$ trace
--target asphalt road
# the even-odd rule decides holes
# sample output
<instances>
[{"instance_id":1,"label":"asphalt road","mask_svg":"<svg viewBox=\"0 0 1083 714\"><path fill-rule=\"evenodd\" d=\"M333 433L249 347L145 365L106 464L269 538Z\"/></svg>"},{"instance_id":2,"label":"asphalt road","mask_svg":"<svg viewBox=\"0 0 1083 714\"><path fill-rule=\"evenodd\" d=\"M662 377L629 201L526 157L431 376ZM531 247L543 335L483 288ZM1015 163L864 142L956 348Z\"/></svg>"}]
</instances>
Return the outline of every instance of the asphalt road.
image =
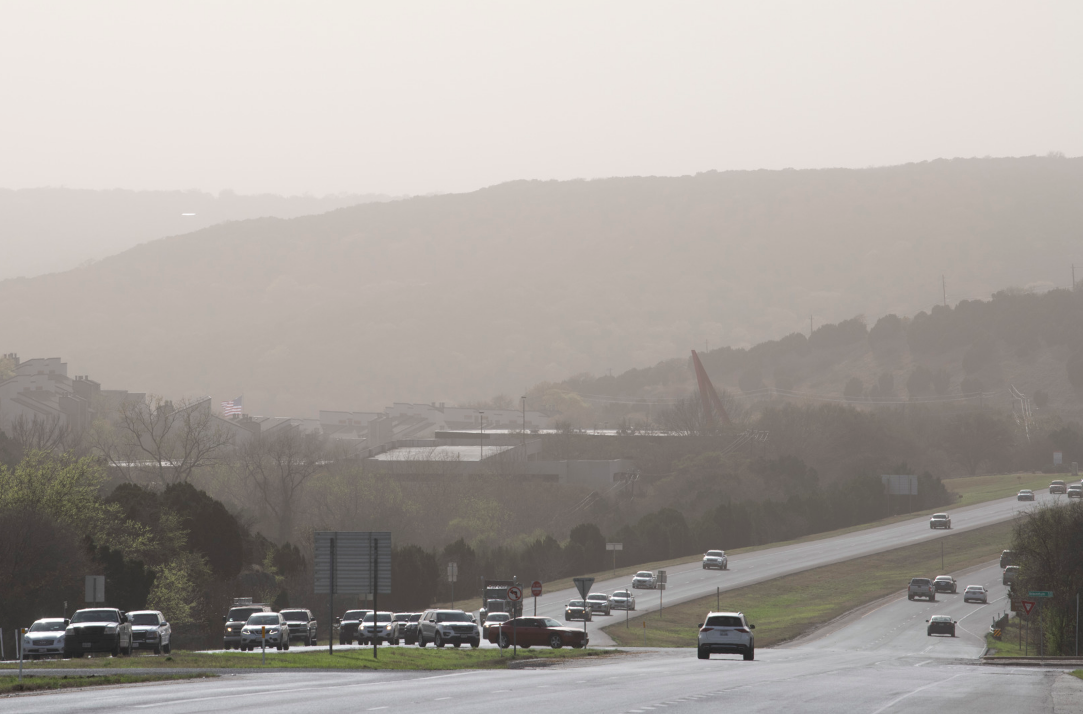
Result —
<instances>
[{"instance_id":1,"label":"asphalt road","mask_svg":"<svg viewBox=\"0 0 1083 714\"><path fill-rule=\"evenodd\" d=\"M637 613L658 610L660 594L664 603L674 604L714 594L719 586L723 591L826 565L926 541L1008 520L1037 504L1066 496L1050 496L1046 491L1036 492L1037 502L1019 502L1012 498L988 502L949 512L952 519L953 530L930 529L927 516L818 540L732 556L727 571L703 570L699 562L669 568L667 589L663 592L655 590L631 590L636 596ZM537 614L563 620L564 608L569 600L580 597L574 589L569 589L546 594L538 598ZM597 616L587 626L591 645L603 647L614 643L601 629L625 616L623 611L615 611L611 617ZM630 588L630 577L597 581L591 591L609 593L622 588ZM526 598L526 612L533 613L533 599Z\"/></svg>"}]
</instances>

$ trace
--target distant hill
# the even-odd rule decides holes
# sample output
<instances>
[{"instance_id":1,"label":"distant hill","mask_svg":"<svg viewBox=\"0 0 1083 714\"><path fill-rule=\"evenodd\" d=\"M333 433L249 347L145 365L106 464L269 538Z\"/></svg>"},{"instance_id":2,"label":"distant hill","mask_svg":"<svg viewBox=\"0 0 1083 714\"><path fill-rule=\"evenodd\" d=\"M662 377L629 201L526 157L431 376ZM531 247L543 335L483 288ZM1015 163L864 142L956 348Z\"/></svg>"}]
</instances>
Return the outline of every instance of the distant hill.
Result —
<instances>
[{"instance_id":1,"label":"distant hill","mask_svg":"<svg viewBox=\"0 0 1083 714\"><path fill-rule=\"evenodd\" d=\"M288 218L325 212L342 207L391 199L387 196L346 194L320 197L311 196L241 195L226 190L216 195L198 191L85 190L60 188L0 189L0 244L3 248L3 259L0 263L0 278L27 277L62 271L124 251L142 242L199 229L222 222L264 217Z\"/></svg>"},{"instance_id":2,"label":"distant hill","mask_svg":"<svg viewBox=\"0 0 1083 714\"><path fill-rule=\"evenodd\" d=\"M854 316L916 315L942 300L940 274L947 277L948 302L987 297L1006 286L1067 285L1083 219L1083 159L1037 158L944 160L886 168L723 172L671 178L650 177L558 182L517 181L473 192L361 205L289 220L267 218L227 223L140 245L78 271L0 282L0 352L66 357L74 373L89 374L109 387L232 398L243 392L248 411L265 414L313 414L318 408L367 409L398 401L460 401L504 392L515 397L540 380L559 381L578 373L604 374L657 363L709 344L741 347L807 329L810 312L818 326Z\"/></svg>"}]
</instances>

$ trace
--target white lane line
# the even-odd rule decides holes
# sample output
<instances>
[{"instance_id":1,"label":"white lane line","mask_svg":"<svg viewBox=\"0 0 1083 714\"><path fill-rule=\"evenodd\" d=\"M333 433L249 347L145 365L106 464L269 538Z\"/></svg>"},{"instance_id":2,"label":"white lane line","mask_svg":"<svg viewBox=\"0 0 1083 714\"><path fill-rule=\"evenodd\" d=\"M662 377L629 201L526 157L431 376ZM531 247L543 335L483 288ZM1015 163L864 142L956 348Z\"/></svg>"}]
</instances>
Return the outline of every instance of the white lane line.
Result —
<instances>
[{"instance_id":1,"label":"white lane line","mask_svg":"<svg viewBox=\"0 0 1083 714\"><path fill-rule=\"evenodd\" d=\"M920 667L933 661L934 660L926 660L914 665L916 667Z\"/></svg>"},{"instance_id":2,"label":"white lane line","mask_svg":"<svg viewBox=\"0 0 1083 714\"><path fill-rule=\"evenodd\" d=\"M880 714L898 703L912 696L925 690L947 682L962 676L962 672L946 679L928 684L898 697L871 714Z\"/></svg>"},{"instance_id":3,"label":"white lane line","mask_svg":"<svg viewBox=\"0 0 1083 714\"><path fill-rule=\"evenodd\" d=\"M450 695L445 697L436 698L432 701L438 701L449 700L451 699Z\"/></svg>"},{"instance_id":4,"label":"white lane line","mask_svg":"<svg viewBox=\"0 0 1083 714\"><path fill-rule=\"evenodd\" d=\"M368 711L373 711L385 709L390 708L387 706L381 706L377 707L373 707L366 710Z\"/></svg>"}]
</instances>

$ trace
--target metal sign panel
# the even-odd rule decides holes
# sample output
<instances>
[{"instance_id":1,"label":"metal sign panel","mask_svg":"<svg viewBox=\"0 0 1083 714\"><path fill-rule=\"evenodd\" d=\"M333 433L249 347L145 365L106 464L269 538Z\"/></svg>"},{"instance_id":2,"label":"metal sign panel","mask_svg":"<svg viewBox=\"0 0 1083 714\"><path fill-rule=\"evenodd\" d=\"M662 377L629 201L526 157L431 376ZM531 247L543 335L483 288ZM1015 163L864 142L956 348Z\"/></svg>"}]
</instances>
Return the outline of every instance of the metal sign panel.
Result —
<instances>
[{"instance_id":1,"label":"metal sign panel","mask_svg":"<svg viewBox=\"0 0 1083 714\"><path fill-rule=\"evenodd\" d=\"M532 582L531 588L531 592L534 597L538 597L542 595L543 587L541 581L536 580Z\"/></svg>"},{"instance_id":2,"label":"metal sign panel","mask_svg":"<svg viewBox=\"0 0 1083 714\"><path fill-rule=\"evenodd\" d=\"M606 543L606 549L610 551L623 551L623 543Z\"/></svg>"},{"instance_id":3,"label":"metal sign panel","mask_svg":"<svg viewBox=\"0 0 1083 714\"><path fill-rule=\"evenodd\" d=\"M507 594L507 599L513 602L516 602L521 600L523 596L523 592L521 586L513 586L508 589Z\"/></svg>"},{"instance_id":4,"label":"metal sign panel","mask_svg":"<svg viewBox=\"0 0 1083 714\"><path fill-rule=\"evenodd\" d=\"M1019 602L1022 606L1025 614L1029 615L1033 608L1035 607L1036 603L1035 601L1023 600Z\"/></svg>"},{"instance_id":5,"label":"metal sign panel","mask_svg":"<svg viewBox=\"0 0 1083 714\"><path fill-rule=\"evenodd\" d=\"M105 603L105 577L101 576L87 575L85 581L85 601L88 603Z\"/></svg>"},{"instance_id":6,"label":"metal sign panel","mask_svg":"<svg viewBox=\"0 0 1083 714\"><path fill-rule=\"evenodd\" d=\"M660 584L666 584L668 581L667 570L659 570L658 575L657 582Z\"/></svg>"},{"instance_id":7,"label":"metal sign panel","mask_svg":"<svg viewBox=\"0 0 1083 714\"><path fill-rule=\"evenodd\" d=\"M594 578L586 577L572 578L578 591L584 599L587 597L595 580Z\"/></svg>"},{"instance_id":8,"label":"metal sign panel","mask_svg":"<svg viewBox=\"0 0 1083 714\"><path fill-rule=\"evenodd\" d=\"M457 576L458 568L456 562L449 562L447 565L447 577L448 581L453 583L457 581Z\"/></svg>"},{"instance_id":9,"label":"metal sign panel","mask_svg":"<svg viewBox=\"0 0 1083 714\"><path fill-rule=\"evenodd\" d=\"M918 495L918 477L915 475L881 475L882 482L888 495Z\"/></svg>"},{"instance_id":10,"label":"metal sign panel","mask_svg":"<svg viewBox=\"0 0 1083 714\"><path fill-rule=\"evenodd\" d=\"M373 592L373 581L377 586L376 593L387 594L391 593L391 532L344 532L316 531L314 535L314 594L332 594L332 574L334 584L333 593L365 594ZM335 554L332 564L332 550Z\"/></svg>"},{"instance_id":11,"label":"metal sign panel","mask_svg":"<svg viewBox=\"0 0 1083 714\"><path fill-rule=\"evenodd\" d=\"M1035 598L1053 598L1053 591L1028 591L1028 596Z\"/></svg>"}]
</instances>

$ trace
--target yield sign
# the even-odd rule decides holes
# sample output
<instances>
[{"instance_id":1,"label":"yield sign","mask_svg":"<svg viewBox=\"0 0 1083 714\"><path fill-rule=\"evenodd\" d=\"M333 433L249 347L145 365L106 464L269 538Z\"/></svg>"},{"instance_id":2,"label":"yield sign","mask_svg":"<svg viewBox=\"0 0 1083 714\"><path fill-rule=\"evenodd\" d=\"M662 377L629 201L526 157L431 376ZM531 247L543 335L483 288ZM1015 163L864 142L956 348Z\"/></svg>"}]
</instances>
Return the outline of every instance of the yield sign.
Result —
<instances>
[{"instance_id":1,"label":"yield sign","mask_svg":"<svg viewBox=\"0 0 1083 714\"><path fill-rule=\"evenodd\" d=\"M1026 615L1029 615L1036 604L1036 601L1028 600L1021 600L1020 602Z\"/></svg>"}]
</instances>

